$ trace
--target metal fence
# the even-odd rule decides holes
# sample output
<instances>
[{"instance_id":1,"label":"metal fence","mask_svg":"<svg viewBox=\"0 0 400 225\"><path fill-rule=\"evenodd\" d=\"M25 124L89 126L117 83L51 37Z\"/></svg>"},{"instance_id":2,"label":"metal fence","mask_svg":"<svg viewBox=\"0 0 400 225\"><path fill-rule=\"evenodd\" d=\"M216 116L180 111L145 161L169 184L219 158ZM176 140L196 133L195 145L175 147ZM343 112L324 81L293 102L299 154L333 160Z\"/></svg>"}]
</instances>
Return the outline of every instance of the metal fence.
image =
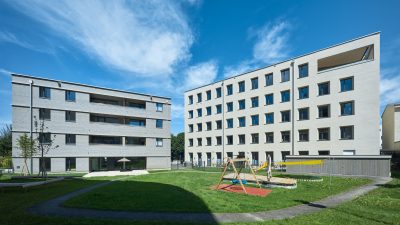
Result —
<instances>
[{"instance_id":1,"label":"metal fence","mask_svg":"<svg viewBox=\"0 0 400 225\"><path fill-rule=\"evenodd\" d=\"M285 160L289 162L294 161L302 161L309 160L320 159L324 160L324 163L320 165L297 165L287 166L285 170L289 173L298 174L317 174L340 175L368 176L390 177L391 173L391 156L359 156L354 156L287 156Z\"/></svg>"}]
</instances>

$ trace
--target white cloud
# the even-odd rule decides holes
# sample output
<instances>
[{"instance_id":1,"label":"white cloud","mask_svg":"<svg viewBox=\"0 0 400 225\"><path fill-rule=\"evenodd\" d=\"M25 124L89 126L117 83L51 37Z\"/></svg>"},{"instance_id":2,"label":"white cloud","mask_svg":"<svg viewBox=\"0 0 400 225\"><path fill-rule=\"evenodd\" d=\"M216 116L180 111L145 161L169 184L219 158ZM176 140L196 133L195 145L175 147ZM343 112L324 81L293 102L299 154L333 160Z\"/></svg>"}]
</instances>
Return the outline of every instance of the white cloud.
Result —
<instances>
[{"instance_id":1,"label":"white cloud","mask_svg":"<svg viewBox=\"0 0 400 225\"><path fill-rule=\"evenodd\" d=\"M0 69L0 74L7 76L10 76L12 72L8 70L1 68Z\"/></svg>"},{"instance_id":2,"label":"white cloud","mask_svg":"<svg viewBox=\"0 0 400 225\"><path fill-rule=\"evenodd\" d=\"M186 90L204 85L208 84L212 82L216 79L218 71L218 67L216 62L214 61L209 61L207 62L201 63L190 67L187 69L185 73L186 77L184 81L183 88Z\"/></svg>"},{"instance_id":3,"label":"white cloud","mask_svg":"<svg viewBox=\"0 0 400 225\"><path fill-rule=\"evenodd\" d=\"M175 103L175 101L172 105L171 110L171 115L172 119L182 119L183 117L184 108L183 104Z\"/></svg>"},{"instance_id":4,"label":"white cloud","mask_svg":"<svg viewBox=\"0 0 400 225\"><path fill-rule=\"evenodd\" d=\"M256 67L251 61L243 61L236 65L232 65L224 67L223 72L223 76L226 77L230 77L238 75L252 70Z\"/></svg>"},{"instance_id":5,"label":"white cloud","mask_svg":"<svg viewBox=\"0 0 400 225\"><path fill-rule=\"evenodd\" d=\"M168 76L174 71L174 67L179 63L188 60L191 56L189 51L194 39L185 17L180 8L180 3L171 1L74 1L37 1L10 1L16 9L41 22L56 32L59 36L64 37L76 43L92 57L96 59L108 67L141 76Z\"/></svg>"},{"instance_id":6,"label":"white cloud","mask_svg":"<svg viewBox=\"0 0 400 225\"><path fill-rule=\"evenodd\" d=\"M399 69L393 68L389 68L391 69L383 69L381 72L380 92L381 100L381 106L384 107L388 104L400 102L400 73Z\"/></svg>"}]
</instances>

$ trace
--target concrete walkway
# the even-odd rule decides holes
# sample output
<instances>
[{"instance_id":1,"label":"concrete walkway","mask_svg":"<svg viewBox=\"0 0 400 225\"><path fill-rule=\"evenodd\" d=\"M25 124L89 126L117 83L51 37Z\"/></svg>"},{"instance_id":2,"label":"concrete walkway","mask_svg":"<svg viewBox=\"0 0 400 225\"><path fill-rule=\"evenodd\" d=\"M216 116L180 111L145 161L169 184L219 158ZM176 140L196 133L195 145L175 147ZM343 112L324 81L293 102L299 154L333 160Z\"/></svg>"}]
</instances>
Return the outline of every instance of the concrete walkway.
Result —
<instances>
[{"instance_id":1,"label":"concrete walkway","mask_svg":"<svg viewBox=\"0 0 400 225\"><path fill-rule=\"evenodd\" d=\"M377 188L381 185L389 182L392 178L385 178L378 177L372 178L373 182L355 189L314 202L277 210L249 213L173 213L141 212L115 211L88 209L62 207L61 204L69 199L102 186L109 185L112 181L98 184L70 193L42 203L29 209L30 213L43 216L51 216L72 217L102 219L122 219L146 221L172 221L189 222L193 223L200 222L218 223L223 222L250 222L272 220L286 219L305 214L313 213L321 210L325 208L330 208L351 200L372 190Z\"/></svg>"}]
</instances>

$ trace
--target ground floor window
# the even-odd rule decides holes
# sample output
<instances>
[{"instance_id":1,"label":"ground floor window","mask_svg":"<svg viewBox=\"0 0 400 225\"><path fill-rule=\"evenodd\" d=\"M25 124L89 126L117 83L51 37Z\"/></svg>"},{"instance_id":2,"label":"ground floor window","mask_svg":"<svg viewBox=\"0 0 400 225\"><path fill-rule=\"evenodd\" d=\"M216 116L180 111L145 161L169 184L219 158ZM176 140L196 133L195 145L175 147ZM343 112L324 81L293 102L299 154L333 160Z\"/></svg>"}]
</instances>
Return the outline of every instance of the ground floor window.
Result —
<instances>
[{"instance_id":1,"label":"ground floor window","mask_svg":"<svg viewBox=\"0 0 400 225\"><path fill-rule=\"evenodd\" d=\"M355 155L355 150L343 150L343 155Z\"/></svg>"},{"instance_id":2,"label":"ground floor window","mask_svg":"<svg viewBox=\"0 0 400 225\"><path fill-rule=\"evenodd\" d=\"M207 158L207 166L211 166L211 154L209 151L207 154L206 152Z\"/></svg>"},{"instance_id":3,"label":"ground floor window","mask_svg":"<svg viewBox=\"0 0 400 225\"><path fill-rule=\"evenodd\" d=\"M118 162L118 160L122 159L124 157L91 157L89 163L90 171L105 171L120 170L124 167L122 162ZM125 168L128 170L133 170L146 169L146 158L144 157L126 157L129 161L130 162L125 162Z\"/></svg>"},{"instance_id":4,"label":"ground floor window","mask_svg":"<svg viewBox=\"0 0 400 225\"><path fill-rule=\"evenodd\" d=\"M43 168L42 166L44 162L44 164L45 171L50 171L51 169L51 158L43 157L45 158L39 158L39 167L42 168Z\"/></svg>"},{"instance_id":5,"label":"ground floor window","mask_svg":"<svg viewBox=\"0 0 400 225\"><path fill-rule=\"evenodd\" d=\"M309 155L309 151L299 151L299 155Z\"/></svg>"},{"instance_id":6,"label":"ground floor window","mask_svg":"<svg viewBox=\"0 0 400 225\"><path fill-rule=\"evenodd\" d=\"M259 163L259 157L257 156L259 156L258 152L254 152L250 153L252 154L252 160L251 164L257 166Z\"/></svg>"},{"instance_id":7,"label":"ground floor window","mask_svg":"<svg viewBox=\"0 0 400 225\"><path fill-rule=\"evenodd\" d=\"M218 152L216 153L217 157L217 166L223 165L222 164L222 156L221 152Z\"/></svg>"},{"instance_id":8,"label":"ground floor window","mask_svg":"<svg viewBox=\"0 0 400 225\"><path fill-rule=\"evenodd\" d=\"M286 156L290 155L290 151L283 151L281 152L282 156L282 161L285 161L286 160Z\"/></svg>"},{"instance_id":9,"label":"ground floor window","mask_svg":"<svg viewBox=\"0 0 400 225\"><path fill-rule=\"evenodd\" d=\"M330 151L328 150L319 150L318 153L320 155L330 155Z\"/></svg>"},{"instance_id":10,"label":"ground floor window","mask_svg":"<svg viewBox=\"0 0 400 225\"><path fill-rule=\"evenodd\" d=\"M192 164L193 162L193 153L189 153L189 159Z\"/></svg>"},{"instance_id":11,"label":"ground floor window","mask_svg":"<svg viewBox=\"0 0 400 225\"><path fill-rule=\"evenodd\" d=\"M271 162L275 161L274 160L274 152L270 151L267 151L266 154L266 161L268 161L268 156L272 157L271 158Z\"/></svg>"},{"instance_id":12,"label":"ground floor window","mask_svg":"<svg viewBox=\"0 0 400 225\"><path fill-rule=\"evenodd\" d=\"M75 171L76 169L76 158L68 157L66 159L66 171Z\"/></svg>"},{"instance_id":13,"label":"ground floor window","mask_svg":"<svg viewBox=\"0 0 400 225\"><path fill-rule=\"evenodd\" d=\"M233 156L233 152L227 152L227 157L231 158L232 160Z\"/></svg>"}]
</instances>

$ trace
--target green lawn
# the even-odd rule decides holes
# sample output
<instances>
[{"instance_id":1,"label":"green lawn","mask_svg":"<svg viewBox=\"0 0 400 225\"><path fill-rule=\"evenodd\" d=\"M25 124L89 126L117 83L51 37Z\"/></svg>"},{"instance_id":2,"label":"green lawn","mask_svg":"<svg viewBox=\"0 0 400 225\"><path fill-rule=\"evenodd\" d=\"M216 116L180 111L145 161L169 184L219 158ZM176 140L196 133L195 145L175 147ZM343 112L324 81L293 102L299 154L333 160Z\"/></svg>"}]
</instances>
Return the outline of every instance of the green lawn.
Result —
<instances>
[{"instance_id":1,"label":"green lawn","mask_svg":"<svg viewBox=\"0 0 400 225\"><path fill-rule=\"evenodd\" d=\"M182 172L156 173L146 176L131 177L97 189L71 199L65 203L65 206L72 207L118 210L143 211L172 212L251 212L284 208L306 202L313 201L338 193L369 182L367 179L355 178L344 178L332 177L331 187L328 178L321 182L298 182L297 189L288 189L274 188L271 194L264 198L255 196L251 196L212 190L208 187L217 184L220 174L216 173L204 173L196 172Z\"/></svg>"}]
</instances>

